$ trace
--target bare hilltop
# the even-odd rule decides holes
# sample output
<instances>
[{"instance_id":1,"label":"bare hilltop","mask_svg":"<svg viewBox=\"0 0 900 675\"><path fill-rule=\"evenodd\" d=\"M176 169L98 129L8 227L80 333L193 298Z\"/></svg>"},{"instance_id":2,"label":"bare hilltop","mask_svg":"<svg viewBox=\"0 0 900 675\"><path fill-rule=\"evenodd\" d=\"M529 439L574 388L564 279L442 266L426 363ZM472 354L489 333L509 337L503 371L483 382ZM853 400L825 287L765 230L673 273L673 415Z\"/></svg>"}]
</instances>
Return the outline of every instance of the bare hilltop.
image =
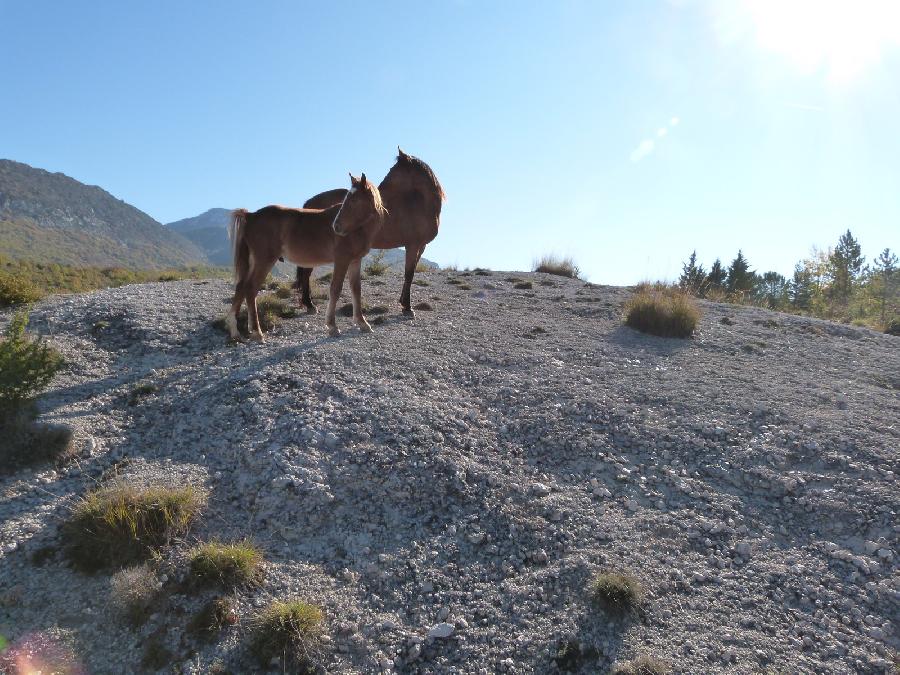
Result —
<instances>
[{"instance_id":1,"label":"bare hilltop","mask_svg":"<svg viewBox=\"0 0 900 675\"><path fill-rule=\"evenodd\" d=\"M362 282L374 334L360 334L344 316L340 338L327 338L323 314L283 316L260 344L230 344L215 321L224 314L232 288L220 280L144 284L43 300L31 310L31 331L45 336L67 362L39 403L41 419L73 428L76 458L60 466L43 465L0 474L0 634L12 642L43 633L65 641L87 673L241 673L289 670L328 673L886 673L895 668L900 638L900 338L860 328L749 307L700 302L703 315L693 339L662 339L624 327L621 315L631 290L535 273L430 270L417 274L415 319L404 318L395 306L402 279L393 271ZM86 572L73 563L65 529L86 495L113 485L192 487L204 502L192 524L158 545L139 573L124 577L117 567ZM272 601L300 600L322 610L309 621L321 626L302 663L287 664L276 655L259 657L259 628ZM196 547L203 542L253 542L262 562L247 583L197 585ZM125 618L122 595L149 579L145 612ZM197 622L209 607L223 607L213 628Z\"/></svg>"}]
</instances>

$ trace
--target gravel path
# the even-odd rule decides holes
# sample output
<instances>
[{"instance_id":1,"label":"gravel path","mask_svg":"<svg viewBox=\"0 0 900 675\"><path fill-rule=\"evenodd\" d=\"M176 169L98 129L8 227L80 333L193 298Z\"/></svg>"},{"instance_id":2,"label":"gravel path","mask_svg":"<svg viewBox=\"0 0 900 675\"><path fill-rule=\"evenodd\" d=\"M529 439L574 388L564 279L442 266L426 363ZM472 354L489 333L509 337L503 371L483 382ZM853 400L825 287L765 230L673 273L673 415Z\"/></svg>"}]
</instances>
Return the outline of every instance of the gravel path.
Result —
<instances>
[{"instance_id":1,"label":"gravel path","mask_svg":"<svg viewBox=\"0 0 900 675\"><path fill-rule=\"evenodd\" d=\"M325 607L329 636L325 672L502 673L604 672L612 662L650 653L682 673L888 673L900 643L900 479L900 339L863 329L756 309L707 303L697 337L684 341L648 337L621 326L622 305L630 291L537 274L432 272L418 274L413 299L434 305L408 321L395 308L402 279L392 275L364 281L364 301L391 309L367 336L339 316L342 337L327 339L322 314L285 320L263 344L229 344L210 321L224 313L230 286L220 281L150 284L48 299L33 309L32 329L48 336L69 362L41 404L44 419L74 426L82 455L61 471L39 468L0 477L0 631L10 638L50 628L69 633L89 673L141 672L141 646L151 634L166 639L177 672L253 672L246 647L252 614L272 598L302 596ZM138 482L190 482L209 490L209 506L188 540L165 552L168 604L139 629L128 628L109 608L109 574L86 576L70 570L57 552L38 564L31 554L58 545L57 528L74 499L111 474ZM199 539L252 536L267 554L265 583L235 594L240 621L212 644L193 641L184 626L207 596L187 594L176 583L185 572L184 549ZM585 587L602 568L638 576L647 593L639 612L617 618L592 605ZM143 382L159 389L132 407L128 395ZM555 658L561 646L578 642L581 654L564 663Z\"/></svg>"}]
</instances>

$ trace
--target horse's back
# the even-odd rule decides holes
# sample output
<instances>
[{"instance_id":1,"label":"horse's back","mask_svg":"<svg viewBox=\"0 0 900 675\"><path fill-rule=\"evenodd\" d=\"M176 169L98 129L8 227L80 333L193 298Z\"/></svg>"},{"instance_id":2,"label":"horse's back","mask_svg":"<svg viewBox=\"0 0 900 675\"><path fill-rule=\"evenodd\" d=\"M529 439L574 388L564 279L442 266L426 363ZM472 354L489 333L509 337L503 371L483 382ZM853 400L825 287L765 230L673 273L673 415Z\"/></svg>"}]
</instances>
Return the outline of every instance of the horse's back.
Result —
<instances>
[{"instance_id":1,"label":"horse's back","mask_svg":"<svg viewBox=\"0 0 900 675\"><path fill-rule=\"evenodd\" d=\"M343 202L349 190L343 188L339 188L326 191L318 194L310 198L304 203L303 208L308 209L324 209L339 203Z\"/></svg>"}]
</instances>

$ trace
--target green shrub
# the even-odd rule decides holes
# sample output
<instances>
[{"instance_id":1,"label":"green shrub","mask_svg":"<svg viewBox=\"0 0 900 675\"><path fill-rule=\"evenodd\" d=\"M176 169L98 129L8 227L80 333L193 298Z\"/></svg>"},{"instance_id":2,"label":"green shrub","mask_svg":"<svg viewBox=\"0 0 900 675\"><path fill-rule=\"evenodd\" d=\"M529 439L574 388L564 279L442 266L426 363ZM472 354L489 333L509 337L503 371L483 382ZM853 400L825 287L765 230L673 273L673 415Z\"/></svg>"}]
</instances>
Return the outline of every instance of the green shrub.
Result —
<instances>
[{"instance_id":1,"label":"green shrub","mask_svg":"<svg viewBox=\"0 0 900 675\"><path fill-rule=\"evenodd\" d=\"M885 328L885 333L891 335L900 336L900 316L889 321Z\"/></svg>"},{"instance_id":2,"label":"green shrub","mask_svg":"<svg viewBox=\"0 0 900 675\"><path fill-rule=\"evenodd\" d=\"M700 311L695 302L687 293L677 288L666 287L661 285L650 286L645 284L638 287L635 293L626 304L625 325L640 331L662 337L686 338L692 335L700 318Z\"/></svg>"},{"instance_id":3,"label":"green shrub","mask_svg":"<svg viewBox=\"0 0 900 675\"><path fill-rule=\"evenodd\" d=\"M24 333L28 322L28 313L23 311L15 314L0 341L0 416L9 415L31 404L36 396L47 386L63 365L62 356L40 339L32 339Z\"/></svg>"},{"instance_id":4,"label":"green shrub","mask_svg":"<svg viewBox=\"0 0 900 675\"><path fill-rule=\"evenodd\" d=\"M641 600L643 596L643 590L641 584L635 577L611 571L604 571L596 576L592 581L590 587L590 593L593 601L606 609L618 612L624 612L635 607Z\"/></svg>"},{"instance_id":5,"label":"green shrub","mask_svg":"<svg viewBox=\"0 0 900 675\"><path fill-rule=\"evenodd\" d=\"M572 258L567 256L561 258L552 254L544 256L535 262L533 266L533 271L572 278L578 278L581 272Z\"/></svg>"},{"instance_id":6,"label":"green shrub","mask_svg":"<svg viewBox=\"0 0 900 675\"><path fill-rule=\"evenodd\" d=\"M261 573L262 554L253 544L246 540L229 544L214 541L203 544L193 549L190 555L191 574L200 581L223 584L229 588L257 581Z\"/></svg>"},{"instance_id":7,"label":"green shrub","mask_svg":"<svg viewBox=\"0 0 900 675\"><path fill-rule=\"evenodd\" d=\"M90 493L76 505L70 517L62 526L62 534L68 556L76 567L85 571L94 571L106 567L127 565L145 560L174 537L185 534L205 503L205 494L190 486L176 488L156 487L138 487L122 484L116 484Z\"/></svg>"},{"instance_id":8,"label":"green shrub","mask_svg":"<svg viewBox=\"0 0 900 675\"><path fill-rule=\"evenodd\" d=\"M0 272L0 306L4 306L25 304L29 304L40 300L44 295L40 290L25 278L17 276L4 272Z\"/></svg>"},{"instance_id":9,"label":"green shrub","mask_svg":"<svg viewBox=\"0 0 900 675\"><path fill-rule=\"evenodd\" d=\"M262 664L267 664L274 658L281 660L284 669L297 671L303 673L313 671L313 663L320 645L324 629L324 617L322 609L315 605L297 600L283 602L277 601L270 604L256 619L253 641L251 648Z\"/></svg>"}]
</instances>

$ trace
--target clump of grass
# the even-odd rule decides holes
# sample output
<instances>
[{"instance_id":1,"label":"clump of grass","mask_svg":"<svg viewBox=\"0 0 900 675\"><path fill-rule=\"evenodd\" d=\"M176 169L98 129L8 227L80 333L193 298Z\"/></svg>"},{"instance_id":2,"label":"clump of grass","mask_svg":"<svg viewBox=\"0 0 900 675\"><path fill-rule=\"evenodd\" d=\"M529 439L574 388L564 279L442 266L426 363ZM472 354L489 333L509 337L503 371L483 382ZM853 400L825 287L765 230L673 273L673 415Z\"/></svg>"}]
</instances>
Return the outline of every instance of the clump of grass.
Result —
<instances>
[{"instance_id":1,"label":"clump of grass","mask_svg":"<svg viewBox=\"0 0 900 675\"><path fill-rule=\"evenodd\" d=\"M668 665L664 662L652 656L646 655L641 655L631 660L614 663L610 671L611 675L666 675L669 671Z\"/></svg>"},{"instance_id":2,"label":"clump of grass","mask_svg":"<svg viewBox=\"0 0 900 675\"><path fill-rule=\"evenodd\" d=\"M593 601L605 609L622 613L634 608L639 604L643 596L643 589L639 581L633 576L611 571L604 571L597 575L590 584L590 593Z\"/></svg>"},{"instance_id":3,"label":"clump of grass","mask_svg":"<svg viewBox=\"0 0 900 675\"><path fill-rule=\"evenodd\" d=\"M426 287L430 286L430 284L427 280L421 279L414 279L413 283L418 286L422 287Z\"/></svg>"},{"instance_id":4,"label":"clump of grass","mask_svg":"<svg viewBox=\"0 0 900 675\"><path fill-rule=\"evenodd\" d=\"M580 270L571 257L561 257L551 254L542 257L534 262L533 271L538 272L551 274L571 278L579 278Z\"/></svg>"},{"instance_id":5,"label":"clump of grass","mask_svg":"<svg viewBox=\"0 0 900 675\"><path fill-rule=\"evenodd\" d=\"M472 288L469 284L463 283L461 283L457 285L457 289L459 290L466 291L473 289Z\"/></svg>"},{"instance_id":6,"label":"clump of grass","mask_svg":"<svg viewBox=\"0 0 900 675\"><path fill-rule=\"evenodd\" d=\"M283 668L293 666L300 672L307 672L311 669L319 648L324 630L324 615L321 607L297 600L283 602L279 601L273 602L257 617L251 649L261 663L267 664L274 658L281 660Z\"/></svg>"},{"instance_id":7,"label":"clump of grass","mask_svg":"<svg viewBox=\"0 0 900 675\"><path fill-rule=\"evenodd\" d=\"M530 281L521 281L514 284L515 289L523 290L532 289L534 284Z\"/></svg>"},{"instance_id":8,"label":"clump of grass","mask_svg":"<svg viewBox=\"0 0 900 675\"><path fill-rule=\"evenodd\" d=\"M244 540L235 543L209 542L201 545L192 550L190 556L190 566L192 575L199 581L210 583L219 583L227 587L233 587L257 581L261 574L262 553L250 541Z\"/></svg>"},{"instance_id":9,"label":"clump of grass","mask_svg":"<svg viewBox=\"0 0 900 675\"><path fill-rule=\"evenodd\" d=\"M24 278L15 276L4 272L0 272L0 306L5 306L27 304L36 302L44 297L44 293L41 290Z\"/></svg>"},{"instance_id":10,"label":"clump of grass","mask_svg":"<svg viewBox=\"0 0 900 675\"><path fill-rule=\"evenodd\" d=\"M422 301L424 302L417 303L414 307L415 310L420 311L433 311L433 307L430 303Z\"/></svg>"},{"instance_id":11,"label":"clump of grass","mask_svg":"<svg viewBox=\"0 0 900 675\"><path fill-rule=\"evenodd\" d=\"M483 268L476 268L473 270L474 274L481 276L492 276L493 272L490 270Z\"/></svg>"},{"instance_id":12,"label":"clump of grass","mask_svg":"<svg viewBox=\"0 0 900 675\"><path fill-rule=\"evenodd\" d=\"M205 494L192 486L176 487L139 487L123 484L116 484L90 493L75 506L69 519L63 524L62 531L67 553L74 566L84 571L95 571L102 568L127 565L145 560L174 537L185 534L205 503Z\"/></svg>"},{"instance_id":13,"label":"clump of grass","mask_svg":"<svg viewBox=\"0 0 900 675\"><path fill-rule=\"evenodd\" d=\"M447 279L447 283L453 285L458 285L463 284L463 281L457 278L450 277Z\"/></svg>"},{"instance_id":14,"label":"clump of grass","mask_svg":"<svg viewBox=\"0 0 900 675\"><path fill-rule=\"evenodd\" d=\"M415 273L419 273L431 271L433 267L427 264L420 261L417 264L415 268Z\"/></svg>"},{"instance_id":15,"label":"clump of grass","mask_svg":"<svg viewBox=\"0 0 900 675\"><path fill-rule=\"evenodd\" d=\"M128 399L128 405L133 407L146 398L152 395L158 391L158 387L152 383L142 383L134 388L130 393Z\"/></svg>"},{"instance_id":16,"label":"clump of grass","mask_svg":"<svg viewBox=\"0 0 900 675\"><path fill-rule=\"evenodd\" d=\"M700 319L700 311L692 297L681 289L659 285L652 285L643 284L637 288L634 294L628 301L625 308L625 325L640 331L661 337L687 338L692 335Z\"/></svg>"},{"instance_id":17,"label":"clump of grass","mask_svg":"<svg viewBox=\"0 0 900 675\"><path fill-rule=\"evenodd\" d=\"M204 604L187 625L187 631L207 640L212 639L215 635L227 626L237 624L237 614L232 600L225 597L217 597Z\"/></svg>"},{"instance_id":18,"label":"clump of grass","mask_svg":"<svg viewBox=\"0 0 900 675\"><path fill-rule=\"evenodd\" d=\"M283 299L287 299L292 298L293 290L290 284L283 283L279 283L273 290L274 294L277 298Z\"/></svg>"},{"instance_id":19,"label":"clump of grass","mask_svg":"<svg viewBox=\"0 0 900 675\"><path fill-rule=\"evenodd\" d=\"M140 624L149 616L151 608L161 586L155 571L150 565L143 564L123 569L112 576L110 580L111 590L111 603L119 612L134 624Z\"/></svg>"},{"instance_id":20,"label":"clump of grass","mask_svg":"<svg viewBox=\"0 0 900 675\"><path fill-rule=\"evenodd\" d=\"M158 282L171 282L180 280L182 277L175 273L164 273L158 276Z\"/></svg>"},{"instance_id":21,"label":"clump of grass","mask_svg":"<svg viewBox=\"0 0 900 675\"><path fill-rule=\"evenodd\" d=\"M385 254L383 250L381 250L376 253L372 254L370 260L364 269L365 274L368 276L382 276L389 268L389 266L383 262Z\"/></svg>"}]
</instances>

